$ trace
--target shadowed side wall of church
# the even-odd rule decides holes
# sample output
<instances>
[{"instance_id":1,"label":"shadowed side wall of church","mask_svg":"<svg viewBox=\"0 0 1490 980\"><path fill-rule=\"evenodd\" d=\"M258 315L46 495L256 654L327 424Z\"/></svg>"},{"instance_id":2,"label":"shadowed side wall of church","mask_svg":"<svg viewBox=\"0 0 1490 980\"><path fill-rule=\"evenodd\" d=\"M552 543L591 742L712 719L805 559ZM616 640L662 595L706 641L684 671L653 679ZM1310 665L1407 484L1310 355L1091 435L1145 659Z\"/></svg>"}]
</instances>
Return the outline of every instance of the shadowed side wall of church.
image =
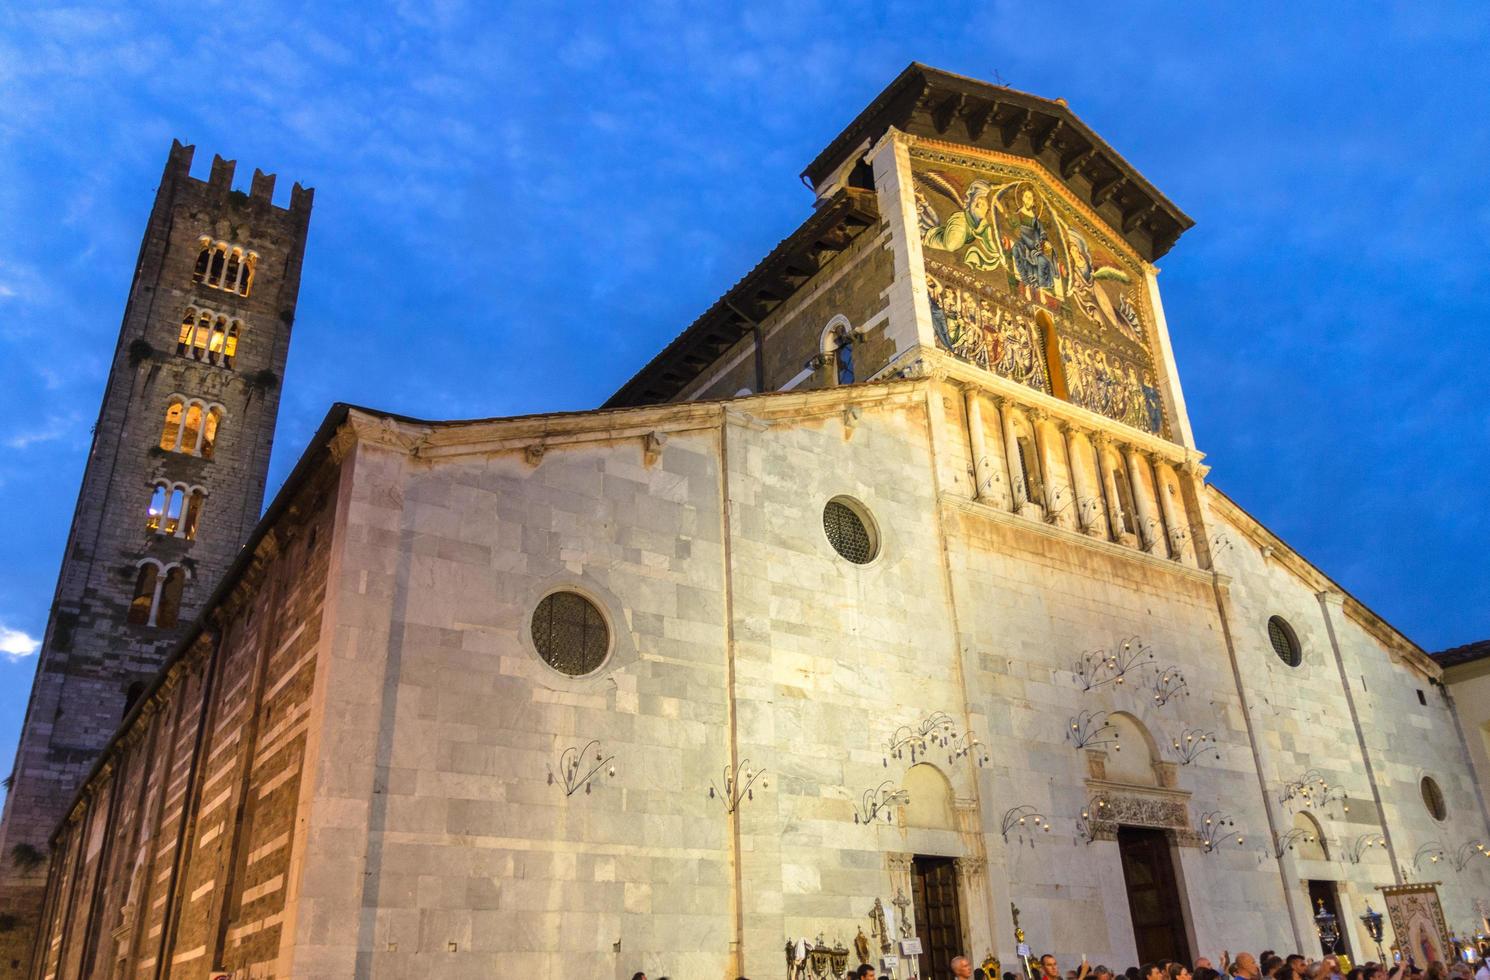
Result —
<instances>
[{"instance_id":1,"label":"shadowed side wall of church","mask_svg":"<svg viewBox=\"0 0 1490 980\"><path fill-rule=\"evenodd\" d=\"M764 391L776 391L796 379L795 389L808 390L833 385L832 365L811 366L822 352L823 334L835 317L842 316L851 334L855 380L866 380L913 344L913 340L899 339L890 331L887 292L894 277L893 256L887 234L869 231L855 239L853 243L761 323ZM704 400L734 397L741 389L756 389L754 340L747 335L679 394L679 400Z\"/></svg>"},{"instance_id":2,"label":"shadowed side wall of church","mask_svg":"<svg viewBox=\"0 0 1490 980\"><path fill-rule=\"evenodd\" d=\"M152 977L164 959L174 977L206 977L209 968L244 969L246 975L265 976L279 954L285 909L294 890L291 867L308 728L307 714L321 639L321 613L330 549L334 484L330 472L303 488L271 533L258 542L253 560L189 647L170 664L106 752L103 763L53 841L61 860L54 865L34 976Z\"/></svg>"},{"instance_id":3,"label":"shadowed side wall of church","mask_svg":"<svg viewBox=\"0 0 1490 980\"><path fill-rule=\"evenodd\" d=\"M1421 847L1437 842L1450 854L1465 840L1490 838L1472 770L1434 664L1229 500L1208 493L1208 506L1226 543L1218 549L1217 566L1230 578L1225 598L1242 681L1259 735L1259 757L1280 833L1287 830L1293 811L1309 808L1333 851L1330 864L1311 864L1290 851L1283 854L1290 886L1309 879L1338 881L1342 920L1357 956L1374 949L1358 920L1369 900L1381 908L1376 886L1394 881L1392 858L1411 881L1441 880L1438 890L1449 925L1474 921L1474 902L1490 894L1490 861L1477 853L1462 871L1426 855L1413 862ZM1287 785L1313 771L1346 797L1323 805L1280 800ZM1296 667L1282 659L1269 632L1270 619L1283 619L1299 653ZM1426 806L1421 783L1426 776L1439 785L1446 805L1444 820L1435 819ZM1306 889L1296 888L1293 911L1300 931L1311 936L1313 925ZM1391 848L1366 841L1384 836Z\"/></svg>"}]
</instances>

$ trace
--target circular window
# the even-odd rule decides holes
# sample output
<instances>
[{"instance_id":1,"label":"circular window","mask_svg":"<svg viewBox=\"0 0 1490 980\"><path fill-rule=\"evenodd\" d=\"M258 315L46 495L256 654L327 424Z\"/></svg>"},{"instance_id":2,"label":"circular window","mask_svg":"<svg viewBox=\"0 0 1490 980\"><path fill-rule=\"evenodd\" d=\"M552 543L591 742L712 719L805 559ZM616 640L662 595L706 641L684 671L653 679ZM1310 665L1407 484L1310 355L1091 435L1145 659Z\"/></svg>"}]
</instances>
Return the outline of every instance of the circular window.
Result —
<instances>
[{"instance_id":1,"label":"circular window","mask_svg":"<svg viewBox=\"0 0 1490 980\"><path fill-rule=\"evenodd\" d=\"M609 628L601 612L589 599L575 592L563 591L549 594L540 601L532 617L531 632L535 647L546 663L563 673L573 676L589 674L598 668L607 656L610 644Z\"/></svg>"},{"instance_id":2,"label":"circular window","mask_svg":"<svg viewBox=\"0 0 1490 980\"><path fill-rule=\"evenodd\" d=\"M847 498L839 497L828 501L823 512L823 525L826 536L839 555L851 562L858 564L867 564L878 554L878 540L871 521L861 506Z\"/></svg>"},{"instance_id":3,"label":"circular window","mask_svg":"<svg viewBox=\"0 0 1490 980\"><path fill-rule=\"evenodd\" d=\"M1274 616L1268 620L1267 629L1271 644L1278 657L1286 664L1292 667L1300 666L1302 658L1301 650L1296 635L1287 622L1280 617Z\"/></svg>"},{"instance_id":4,"label":"circular window","mask_svg":"<svg viewBox=\"0 0 1490 980\"><path fill-rule=\"evenodd\" d=\"M1439 786L1432 777L1424 777L1421 781L1420 787L1422 796L1425 806L1432 817L1439 822L1446 820L1447 811L1443 795Z\"/></svg>"}]
</instances>

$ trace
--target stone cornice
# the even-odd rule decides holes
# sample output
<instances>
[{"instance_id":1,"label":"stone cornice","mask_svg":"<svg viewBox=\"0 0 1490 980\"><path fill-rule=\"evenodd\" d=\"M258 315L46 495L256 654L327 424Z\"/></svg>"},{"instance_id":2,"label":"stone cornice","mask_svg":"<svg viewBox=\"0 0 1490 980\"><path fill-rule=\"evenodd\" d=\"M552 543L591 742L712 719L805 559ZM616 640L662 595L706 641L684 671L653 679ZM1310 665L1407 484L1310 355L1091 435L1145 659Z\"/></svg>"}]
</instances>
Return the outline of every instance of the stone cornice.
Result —
<instances>
[{"instance_id":1,"label":"stone cornice","mask_svg":"<svg viewBox=\"0 0 1490 980\"><path fill-rule=\"evenodd\" d=\"M537 444L546 452L565 446L637 440L639 446L658 445L658 436L718 428L722 416L758 428L844 414L850 408L881 404L913 404L926 381L916 380L868 383L807 391L778 392L719 401L672 403L631 408L471 421L430 422L375 415L367 410L352 408L338 435L345 453L362 441L426 461L476 454L523 451Z\"/></svg>"},{"instance_id":2,"label":"stone cornice","mask_svg":"<svg viewBox=\"0 0 1490 980\"><path fill-rule=\"evenodd\" d=\"M981 518L1016 527L1077 547L1084 548L1174 574L1199 584L1210 585L1213 579L1212 572L1191 567L1180 562L1156 556L1132 547L1096 538L1079 530L1069 529L1028 518L989 504L944 492L941 497L942 505L957 508Z\"/></svg>"}]
</instances>

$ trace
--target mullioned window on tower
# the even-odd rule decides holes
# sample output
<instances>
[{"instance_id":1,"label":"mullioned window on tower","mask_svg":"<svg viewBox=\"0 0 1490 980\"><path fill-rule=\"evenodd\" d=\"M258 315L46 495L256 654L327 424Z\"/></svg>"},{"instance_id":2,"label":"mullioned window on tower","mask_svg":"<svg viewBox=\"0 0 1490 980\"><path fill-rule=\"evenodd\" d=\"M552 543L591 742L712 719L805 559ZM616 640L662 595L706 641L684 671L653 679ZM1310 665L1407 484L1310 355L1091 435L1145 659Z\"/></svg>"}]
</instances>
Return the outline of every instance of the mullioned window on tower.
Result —
<instances>
[{"instance_id":1,"label":"mullioned window on tower","mask_svg":"<svg viewBox=\"0 0 1490 980\"><path fill-rule=\"evenodd\" d=\"M194 541L207 494L203 487L159 480L155 482L147 511L146 530L151 533Z\"/></svg>"},{"instance_id":2,"label":"mullioned window on tower","mask_svg":"<svg viewBox=\"0 0 1490 980\"><path fill-rule=\"evenodd\" d=\"M204 236L199 241L200 250L193 274L193 281L210 287L248 296L250 291L258 257L256 253Z\"/></svg>"},{"instance_id":3,"label":"mullioned window on tower","mask_svg":"<svg viewBox=\"0 0 1490 980\"><path fill-rule=\"evenodd\" d=\"M152 558L141 559L136 569L134 594L127 617L130 624L153 627L170 628L178 624L187 572L179 563L164 564Z\"/></svg>"},{"instance_id":4,"label":"mullioned window on tower","mask_svg":"<svg viewBox=\"0 0 1490 980\"><path fill-rule=\"evenodd\" d=\"M187 454L209 459L213 457L217 438L225 410L222 405L174 394L168 404L159 446L162 450Z\"/></svg>"},{"instance_id":5,"label":"mullioned window on tower","mask_svg":"<svg viewBox=\"0 0 1490 980\"><path fill-rule=\"evenodd\" d=\"M234 365L238 344L243 328L242 320L192 306L187 308L179 331L177 351L178 356L186 357L231 369Z\"/></svg>"}]
</instances>

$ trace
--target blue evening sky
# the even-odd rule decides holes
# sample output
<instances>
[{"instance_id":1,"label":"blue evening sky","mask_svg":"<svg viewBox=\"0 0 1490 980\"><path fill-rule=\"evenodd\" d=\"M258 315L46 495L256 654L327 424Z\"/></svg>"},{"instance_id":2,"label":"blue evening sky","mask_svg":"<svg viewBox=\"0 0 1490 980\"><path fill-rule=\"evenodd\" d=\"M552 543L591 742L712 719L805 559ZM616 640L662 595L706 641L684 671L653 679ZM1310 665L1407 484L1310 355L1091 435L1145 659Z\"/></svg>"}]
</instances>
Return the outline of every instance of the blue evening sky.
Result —
<instances>
[{"instance_id":1,"label":"blue evening sky","mask_svg":"<svg viewBox=\"0 0 1490 980\"><path fill-rule=\"evenodd\" d=\"M1212 466L1212 480L1345 587L1430 651L1490 636L1490 442L1484 341L1490 313L1490 4L1463 3L853 4L807 0L777 4L407 2L403 3L8 3L0 13L0 506L10 517L0 548L0 755L11 759L72 509L141 233L172 136L197 145L199 177L215 152L237 160L243 189L255 165L279 175L281 204L297 178L318 192L269 486L272 494L335 399L434 419L593 408L810 212L799 170L912 59L1068 102L1073 109L1198 222L1162 262L1162 290L1197 440Z\"/></svg>"}]
</instances>

